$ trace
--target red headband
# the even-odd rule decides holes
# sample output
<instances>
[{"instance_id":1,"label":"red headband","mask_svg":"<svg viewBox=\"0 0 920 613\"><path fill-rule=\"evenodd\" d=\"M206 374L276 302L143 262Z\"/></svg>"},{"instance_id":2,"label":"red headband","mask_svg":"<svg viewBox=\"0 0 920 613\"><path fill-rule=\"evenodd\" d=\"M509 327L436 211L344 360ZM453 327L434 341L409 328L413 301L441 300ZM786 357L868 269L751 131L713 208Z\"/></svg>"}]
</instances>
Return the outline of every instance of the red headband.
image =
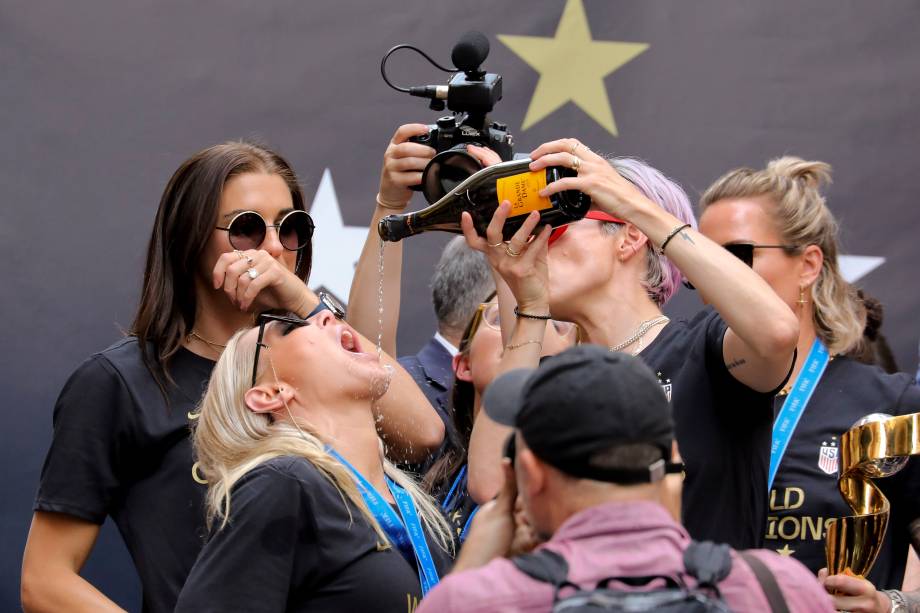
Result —
<instances>
[{"instance_id":1,"label":"red headband","mask_svg":"<svg viewBox=\"0 0 920 613\"><path fill-rule=\"evenodd\" d=\"M585 218L604 222L615 223L626 223L625 221L602 211L592 210L585 215ZM558 227L553 230L548 240L548 245L552 245L556 241L565 233L568 228L568 224L564 226Z\"/></svg>"}]
</instances>

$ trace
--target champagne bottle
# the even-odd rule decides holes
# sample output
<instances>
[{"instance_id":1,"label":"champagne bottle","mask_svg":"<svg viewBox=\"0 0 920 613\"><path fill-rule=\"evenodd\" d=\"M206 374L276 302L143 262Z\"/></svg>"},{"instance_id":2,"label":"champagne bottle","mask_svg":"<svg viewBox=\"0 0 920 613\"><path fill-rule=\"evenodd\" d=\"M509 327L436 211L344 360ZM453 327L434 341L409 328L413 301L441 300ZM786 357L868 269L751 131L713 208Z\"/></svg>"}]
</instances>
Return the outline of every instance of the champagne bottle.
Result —
<instances>
[{"instance_id":1,"label":"champagne bottle","mask_svg":"<svg viewBox=\"0 0 920 613\"><path fill-rule=\"evenodd\" d=\"M575 170L563 167L550 167L537 171L529 171L530 158L500 163L483 169L470 176L432 205L413 213L389 215L380 220L377 230L383 240L395 242L422 232L439 231L462 233L460 222L462 211L470 212L478 235L484 236L494 213L502 201L508 200L511 204L511 210L502 230L504 240L509 240L524 222L531 211L540 211L541 220L535 232L543 225L558 227L583 218L590 208L590 197L578 191L565 191L543 198L537 193L548 184L564 177L575 176Z\"/></svg>"}]
</instances>

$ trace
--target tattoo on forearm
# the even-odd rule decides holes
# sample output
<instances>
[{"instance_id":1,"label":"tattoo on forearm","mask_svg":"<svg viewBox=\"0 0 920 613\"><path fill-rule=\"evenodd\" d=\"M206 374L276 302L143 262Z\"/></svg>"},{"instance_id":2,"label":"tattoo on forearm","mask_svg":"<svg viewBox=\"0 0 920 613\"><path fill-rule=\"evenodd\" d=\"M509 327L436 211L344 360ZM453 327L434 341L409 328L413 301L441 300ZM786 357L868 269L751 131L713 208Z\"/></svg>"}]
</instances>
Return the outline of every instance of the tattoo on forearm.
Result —
<instances>
[{"instance_id":1,"label":"tattoo on forearm","mask_svg":"<svg viewBox=\"0 0 920 613\"><path fill-rule=\"evenodd\" d=\"M726 366L727 370L730 371L745 364L746 364L746 360L742 358L736 359L729 362Z\"/></svg>"},{"instance_id":2,"label":"tattoo on forearm","mask_svg":"<svg viewBox=\"0 0 920 613\"><path fill-rule=\"evenodd\" d=\"M695 245L695 242L689 234L688 234L685 230L680 232L680 234L681 238L692 245Z\"/></svg>"}]
</instances>

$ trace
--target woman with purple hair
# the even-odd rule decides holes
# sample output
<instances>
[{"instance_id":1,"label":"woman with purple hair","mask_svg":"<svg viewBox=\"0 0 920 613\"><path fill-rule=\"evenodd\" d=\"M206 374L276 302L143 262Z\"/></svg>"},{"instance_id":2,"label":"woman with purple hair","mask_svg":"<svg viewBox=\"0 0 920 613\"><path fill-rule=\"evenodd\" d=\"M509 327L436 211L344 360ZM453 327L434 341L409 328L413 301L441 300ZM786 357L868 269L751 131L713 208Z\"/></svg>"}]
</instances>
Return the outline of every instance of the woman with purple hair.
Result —
<instances>
[{"instance_id":1,"label":"woman with purple hair","mask_svg":"<svg viewBox=\"0 0 920 613\"><path fill-rule=\"evenodd\" d=\"M638 355L654 369L673 408L679 451L685 466L681 517L692 538L727 543L738 549L757 547L762 542L767 508L767 479L774 393L785 383L793 362L799 323L790 309L751 268L699 233L685 191L658 171L637 159L600 157L575 139L565 139L544 144L531 153L531 171L559 165L574 169L577 176L554 182L540 193L546 196L565 190L579 190L591 197L593 205L586 219L552 231L545 227L528 243L528 238L540 221L535 211L507 244L502 241L501 228L509 212L508 202L499 207L484 238L477 235L466 212L462 224L469 245L484 252L513 295L515 317L501 319L511 323L499 372L537 365L547 317L578 323L585 341ZM483 416L475 424L469 450L469 490L480 503L493 497L502 484L501 448L510 430ZM676 292L683 277L694 283L709 306L690 319L670 320L661 309ZM617 468L617 457L597 458L605 468Z\"/></svg>"}]
</instances>

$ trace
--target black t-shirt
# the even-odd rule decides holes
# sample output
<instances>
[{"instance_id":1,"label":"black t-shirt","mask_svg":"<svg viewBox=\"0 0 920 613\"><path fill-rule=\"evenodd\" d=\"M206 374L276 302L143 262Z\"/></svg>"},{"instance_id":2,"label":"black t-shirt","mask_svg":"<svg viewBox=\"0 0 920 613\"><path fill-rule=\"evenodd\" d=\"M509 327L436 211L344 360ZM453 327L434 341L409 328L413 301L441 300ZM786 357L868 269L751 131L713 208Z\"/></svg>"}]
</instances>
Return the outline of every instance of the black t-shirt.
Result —
<instances>
[{"instance_id":1,"label":"black t-shirt","mask_svg":"<svg viewBox=\"0 0 920 613\"><path fill-rule=\"evenodd\" d=\"M169 406L141 358L140 348L136 338L126 338L88 359L70 376L59 397L53 413L53 439L44 463L34 509L38 511L58 512L100 524L110 515L118 527L137 568L143 588L143 611L170 612L204 541L204 498L206 487L194 471L189 426L213 368L213 362L180 348L169 369L177 385L168 387Z\"/></svg>"},{"instance_id":2,"label":"black t-shirt","mask_svg":"<svg viewBox=\"0 0 920 613\"><path fill-rule=\"evenodd\" d=\"M772 419L772 394L754 391L736 380L725 367L722 344L727 325L712 308L706 308L690 320L676 320L669 323L639 356L655 371L672 405L680 454L686 467L682 498L682 521L692 538L726 543L737 549L757 548L762 544L767 504L766 494Z\"/></svg>"},{"instance_id":3,"label":"black t-shirt","mask_svg":"<svg viewBox=\"0 0 920 613\"><path fill-rule=\"evenodd\" d=\"M180 596L176 612L278 612L371 611L411 613L422 596L417 569L395 548L380 549L377 535L357 507L345 502L336 487L305 458L278 457L256 467L235 485L231 494L230 521L223 530L217 526L201 553ZM430 537L429 546L440 577L449 569L450 558Z\"/></svg>"},{"instance_id":4,"label":"black t-shirt","mask_svg":"<svg viewBox=\"0 0 920 613\"><path fill-rule=\"evenodd\" d=\"M862 417L871 413L906 414L920 411L920 390L906 374L889 375L874 366L869 366L844 357L837 357L829 364L802 415L777 472L769 500L765 547L796 558L814 572L825 566L826 520L854 514L837 490L840 436ZM878 589L900 589L910 542L908 523L920 517L920 461L912 459L904 469L892 476L875 480L891 503L891 514L883 548L868 578ZM786 397L777 396L774 409L779 412Z\"/></svg>"}]
</instances>

